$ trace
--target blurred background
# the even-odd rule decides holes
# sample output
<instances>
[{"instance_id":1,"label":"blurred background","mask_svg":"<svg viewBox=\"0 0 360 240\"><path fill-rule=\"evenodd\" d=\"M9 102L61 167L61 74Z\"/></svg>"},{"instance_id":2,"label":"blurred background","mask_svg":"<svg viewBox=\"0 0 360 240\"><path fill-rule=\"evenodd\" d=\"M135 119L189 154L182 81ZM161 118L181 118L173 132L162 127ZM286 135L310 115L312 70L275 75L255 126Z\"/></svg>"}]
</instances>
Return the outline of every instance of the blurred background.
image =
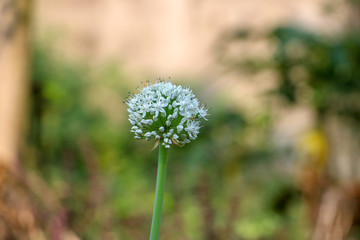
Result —
<instances>
[{"instance_id":1,"label":"blurred background","mask_svg":"<svg viewBox=\"0 0 360 240\"><path fill-rule=\"evenodd\" d=\"M360 2L356 0L183 0L155 1L105 0L0 0L0 240L25 239L43 240L148 239L153 207L157 161L157 151L151 151L154 142L136 141L131 133L124 98L145 80L152 82L159 77L190 86L199 100L209 105L209 121L205 122L197 141L182 148L172 148L169 153L168 173L160 239L189 240L360 240Z\"/></svg>"}]
</instances>

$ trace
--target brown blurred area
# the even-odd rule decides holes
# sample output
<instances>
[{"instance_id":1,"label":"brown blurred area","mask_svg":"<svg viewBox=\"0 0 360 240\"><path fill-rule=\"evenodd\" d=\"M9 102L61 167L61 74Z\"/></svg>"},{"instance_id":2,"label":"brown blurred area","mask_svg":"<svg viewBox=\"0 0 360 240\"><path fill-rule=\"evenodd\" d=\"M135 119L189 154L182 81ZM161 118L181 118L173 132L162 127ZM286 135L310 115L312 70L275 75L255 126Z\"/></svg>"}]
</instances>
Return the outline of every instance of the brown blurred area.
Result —
<instances>
[{"instance_id":1,"label":"brown blurred area","mask_svg":"<svg viewBox=\"0 0 360 240\"><path fill-rule=\"evenodd\" d=\"M251 116L257 116L267 110L271 111L273 126L270 141L279 147L294 145L297 150L297 162L280 167L289 168L306 212L307 237L297 239L329 240L356 239L346 237L359 220L360 173L358 132L334 115L319 119L316 111L302 103L290 107L276 100L265 99L260 95L276 86L278 74L272 69L258 74L250 74L242 70L235 72L230 70L219 61L217 54L219 43L233 29L250 30L255 38L236 46L230 46L230 53L240 53L243 59L251 57L271 58L276 46L264 36L275 27L289 24L326 36L338 36L360 25L359 9L352 6L351 2L336 0L226 0L222 1L208 0L163 1L125 0L0 0L0 240L50 239L61 240L93 239L85 234L88 220L95 216L102 220L96 223L103 239L146 239L145 234L136 228L149 224L145 215L128 216L117 221L105 204L108 196L101 178L108 173L102 169L101 157L94 143L86 137L75 139L77 151L67 146L61 155L66 171L77 169L70 162L79 155L83 158L90 189L85 201L90 207L84 216L73 216L67 206L71 193L71 182L56 189L37 170L37 158L41 159L41 151L47 152L46 145L34 150L27 146L26 133L31 127L29 117L36 102L32 102L31 57L34 45L51 47L55 54L75 64L80 63L86 65L89 76L98 76L105 65L112 64L125 75L118 84L124 88L134 88L139 82L160 77L202 87L200 96L214 103L220 95L225 108L245 111ZM202 172L194 197L203 208L199 210L205 224L201 236L193 239L271 239L266 237L242 237L235 232L245 232L238 220L241 210L241 194L230 194L229 212L224 224L217 222L213 204L210 173ZM105 79L93 77L96 87L90 90L89 102L102 109L108 118L123 121L127 118L125 107L117 102L118 97L109 86L101 86ZM180 209L189 198L180 199L179 190L173 196L175 213L171 223L165 223L165 236L171 240L171 229L181 232L187 226ZM128 229L125 234L116 235L110 228L121 226ZM127 125L119 125L110 131L127 131ZM277 239L293 239L288 235L279 233ZM231 146L236 154L238 150L235 145L239 140L235 138ZM191 234L184 234L175 239L190 239ZM237 177L223 177L228 180L236 182ZM34 165L27 166L28 159L34 160ZM187 178L177 172L179 178ZM243 176L240 169L237 176ZM98 148L104 148L105 142ZM122 156L126 161L129 156Z\"/></svg>"}]
</instances>

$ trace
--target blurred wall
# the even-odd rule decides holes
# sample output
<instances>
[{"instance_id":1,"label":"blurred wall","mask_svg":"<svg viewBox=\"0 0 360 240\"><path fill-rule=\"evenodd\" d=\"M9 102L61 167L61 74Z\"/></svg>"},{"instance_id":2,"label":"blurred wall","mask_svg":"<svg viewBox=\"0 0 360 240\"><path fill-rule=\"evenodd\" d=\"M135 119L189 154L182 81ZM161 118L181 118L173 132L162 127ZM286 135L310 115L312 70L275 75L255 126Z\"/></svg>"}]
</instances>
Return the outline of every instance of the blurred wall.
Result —
<instances>
[{"instance_id":1,"label":"blurred wall","mask_svg":"<svg viewBox=\"0 0 360 240\"><path fill-rule=\"evenodd\" d=\"M137 71L141 70L156 75L172 75L180 73L207 75L219 73L213 58L213 47L222 32L235 27L245 27L255 31L268 29L279 24L289 22L319 31L330 32L340 30L347 19L346 15L347 9L339 0L330 1L318 0L228 0L221 1L209 0L186 0L182 1L172 0L167 1L121 0L38 0L35 8L37 36L41 38L50 34L57 35L57 48L66 54L93 62L103 61L111 59L118 61L127 68ZM336 9L331 15L327 14L332 7Z\"/></svg>"}]
</instances>

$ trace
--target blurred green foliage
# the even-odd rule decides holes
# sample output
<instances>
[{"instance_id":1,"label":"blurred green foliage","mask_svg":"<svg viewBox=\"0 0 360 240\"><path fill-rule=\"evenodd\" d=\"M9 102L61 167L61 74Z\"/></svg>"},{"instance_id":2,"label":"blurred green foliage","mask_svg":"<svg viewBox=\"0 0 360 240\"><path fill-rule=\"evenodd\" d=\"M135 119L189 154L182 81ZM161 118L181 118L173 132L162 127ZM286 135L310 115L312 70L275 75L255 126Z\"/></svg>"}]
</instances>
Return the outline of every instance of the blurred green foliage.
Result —
<instances>
[{"instance_id":1,"label":"blurred green foliage","mask_svg":"<svg viewBox=\"0 0 360 240\"><path fill-rule=\"evenodd\" d=\"M299 98L306 91L311 90L311 102L314 107L319 113L324 114L330 112L348 116L358 121L360 120L360 105L358 104L360 97L360 32L354 31L347 34L334 37L329 37L319 36L299 29L288 27L284 27L273 30L272 37L277 41L277 49L274 57L275 63L275 68L279 74L279 83L276 91L290 102L297 102Z\"/></svg>"},{"instance_id":2,"label":"blurred green foliage","mask_svg":"<svg viewBox=\"0 0 360 240\"><path fill-rule=\"evenodd\" d=\"M34 48L32 66L30 121L28 129L27 147L24 151L24 156L28 156L25 162L26 167L40 175L51 188L59 199L66 216L64 223L83 239L148 239L154 196L156 165L156 151L150 151L153 143L135 140L130 133L130 125L127 121L126 106L121 102L130 85L121 73L112 66L100 69L96 75L86 67L67 62L43 46ZM307 233L306 226L302 225L304 218L299 195L292 183L291 175L280 165L288 152L283 149L277 149L271 141L272 121L270 113L264 112L253 115L231 108L216 99L207 104L211 106L210 119L205 124L197 141L183 148L174 148L170 151L162 230L162 238L170 239L305 239ZM110 114L102 108L93 104L93 98L107 106L113 106ZM115 103L106 102L110 94L120 101ZM113 118L109 115L118 115L124 118ZM109 90L102 92L101 87Z\"/></svg>"},{"instance_id":3,"label":"blurred green foliage","mask_svg":"<svg viewBox=\"0 0 360 240\"><path fill-rule=\"evenodd\" d=\"M240 44L244 41L258 40L259 36L254 36L245 30L237 30L227 35L219 48L220 59L225 65L229 66L234 70L240 70L255 73L266 70L270 70L276 73L276 83L272 93L292 104L299 104L306 103L317 112L320 118L324 118L325 114L337 114L351 119L356 122L360 122L360 82L359 78L360 74L360 33L357 29L331 36L323 35L304 30L298 27L288 26L274 28L267 36L262 36L273 43L275 49L270 58L253 57L243 58L240 56L231 56L226 51L226 46L236 43Z\"/></svg>"},{"instance_id":4,"label":"blurred green foliage","mask_svg":"<svg viewBox=\"0 0 360 240\"><path fill-rule=\"evenodd\" d=\"M315 114L316 122L314 127L324 130L327 123L334 118L352 131L358 132L360 124L360 30L350 26L338 34L328 35L303 29L297 26L278 26L265 34L261 34L242 29L232 30L224 34L215 49L219 61L231 71L253 75L266 72L274 75L272 89L268 92L270 96L274 96L291 106L304 106ZM270 217L272 221L267 222L265 218L261 220L256 219L257 214L253 214L254 220L242 219L238 232L244 233L247 239L262 239L259 235L258 225L249 226L250 221L261 222L259 225L263 224L268 233L276 229L276 223L280 222L279 226L284 226L277 216ZM236 46L247 46L250 42L263 43L265 42L273 47L271 52L264 55L260 53L250 54L243 56L243 54L236 51ZM268 203L275 199L281 203L272 206L283 206L282 200L283 196L297 200L295 188L291 185L285 186L283 191L280 183L272 192L282 191L282 197L278 197L265 196ZM293 233L283 239L306 239L307 232L293 226L286 234ZM303 217L301 208L308 207L305 200L303 205L289 206L287 211L288 217L292 216ZM330 151L330 160L324 155L323 163L332 161L335 165L344 160L334 155L335 151ZM355 239L359 238L358 232L359 224L355 220L351 228L350 235ZM332 144L336 143L333 138L338 135L328 134L325 139ZM359 143L359 138L355 138L345 140ZM343 150L342 155L351 154L349 150ZM353 1L355 10L359 7L357 1ZM275 182L274 178L268 180L270 185ZM315 165L307 170L317 170ZM289 226L297 221L289 220ZM284 106L277 101L275 106ZM356 158L350 157L355 165ZM338 170L334 167L332 175ZM306 143L315 146L314 142ZM322 208L320 201L317 207ZM323 165L325 173L327 167ZM324 182L328 180L322 176ZM359 201L358 197L353 201ZM267 205L263 203L257 206ZM334 179L334 183L327 183L336 185Z\"/></svg>"}]
</instances>

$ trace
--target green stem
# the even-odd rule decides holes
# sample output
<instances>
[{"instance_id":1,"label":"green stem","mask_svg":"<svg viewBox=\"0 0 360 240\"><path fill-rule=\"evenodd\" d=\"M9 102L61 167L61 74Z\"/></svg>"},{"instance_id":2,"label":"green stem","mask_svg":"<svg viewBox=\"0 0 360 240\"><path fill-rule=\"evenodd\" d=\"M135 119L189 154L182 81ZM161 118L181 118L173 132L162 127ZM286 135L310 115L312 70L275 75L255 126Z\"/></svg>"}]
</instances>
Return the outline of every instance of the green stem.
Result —
<instances>
[{"instance_id":1,"label":"green stem","mask_svg":"<svg viewBox=\"0 0 360 240\"><path fill-rule=\"evenodd\" d=\"M159 238L160 227L162 211L163 202L165 189L166 169L167 169L167 150L160 142L159 147L158 167L156 183L155 198L153 214L152 223L151 227L150 240L158 240Z\"/></svg>"}]
</instances>

